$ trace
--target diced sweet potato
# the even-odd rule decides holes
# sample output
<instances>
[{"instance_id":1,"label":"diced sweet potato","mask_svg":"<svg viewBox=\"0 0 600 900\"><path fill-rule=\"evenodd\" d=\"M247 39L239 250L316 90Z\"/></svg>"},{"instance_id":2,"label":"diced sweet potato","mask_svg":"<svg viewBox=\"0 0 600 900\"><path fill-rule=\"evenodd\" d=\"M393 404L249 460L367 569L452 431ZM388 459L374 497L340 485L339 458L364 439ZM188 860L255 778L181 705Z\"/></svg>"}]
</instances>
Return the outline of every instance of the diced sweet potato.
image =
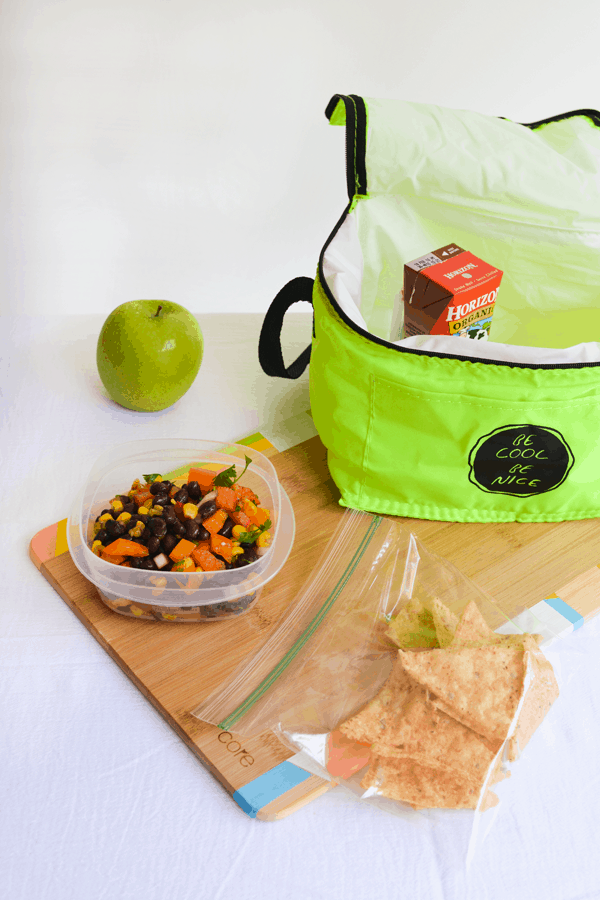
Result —
<instances>
[{"instance_id":1,"label":"diced sweet potato","mask_svg":"<svg viewBox=\"0 0 600 900\"><path fill-rule=\"evenodd\" d=\"M230 512L234 510L238 502L238 498L234 490L229 487L219 486L216 488L217 494L215 501L217 508L226 510L226 511Z\"/></svg>"},{"instance_id":2,"label":"diced sweet potato","mask_svg":"<svg viewBox=\"0 0 600 900\"><path fill-rule=\"evenodd\" d=\"M231 563L233 552L233 544L231 540L219 534L212 534L211 536L210 543L211 551L224 559L227 563Z\"/></svg>"},{"instance_id":3,"label":"diced sweet potato","mask_svg":"<svg viewBox=\"0 0 600 900\"><path fill-rule=\"evenodd\" d=\"M209 550L206 549L198 553L196 558L202 571L217 571L225 568L225 563L221 560L217 559Z\"/></svg>"},{"instance_id":4,"label":"diced sweet potato","mask_svg":"<svg viewBox=\"0 0 600 900\"><path fill-rule=\"evenodd\" d=\"M190 554L193 561L199 566L199 558L201 557L202 553L206 551L210 552L210 544L208 540L204 542L199 542L196 546L193 552Z\"/></svg>"},{"instance_id":5,"label":"diced sweet potato","mask_svg":"<svg viewBox=\"0 0 600 900\"><path fill-rule=\"evenodd\" d=\"M111 555L107 554L103 551L101 551L101 558L109 562L118 565L126 561L126 556Z\"/></svg>"},{"instance_id":6,"label":"diced sweet potato","mask_svg":"<svg viewBox=\"0 0 600 900\"><path fill-rule=\"evenodd\" d=\"M213 485L213 481L216 473L198 468L190 468L188 475L188 483L195 480L199 485L203 494L211 490Z\"/></svg>"},{"instance_id":7,"label":"diced sweet potato","mask_svg":"<svg viewBox=\"0 0 600 900\"><path fill-rule=\"evenodd\" d=\"M238 483L236 483L233 488L238 498L245 498L250 500L258 505L259 499L257 495L249 488Z\"/></svg>"},{"instance_id":8,"label":"diced sweet potato","mask_svg":"<svg viewBox=\"0 0 600 900\"><path fill-rule=\"evenodd\" d=\"M118 538L102 549L105 555L112 556L120 556L145 557L149 555L148 548L134 541L129 540L125 538Z\"/></svg>"},{"instance_id":9,"label":"diced sweet potato","mask_svg":"<svg viewBox=\"0 0 600 900\"><path fill-rule=\"evenodd\" d=\"M240 525L247 529L252 524L250 519L246 513L242 510L236 511L235 510L228 514L232 519L236 525Z\"/></svg>"},{"instance_id":10,"label":"diced sweet potato","mask_svg":"<svg viewBox=\"0 0 600 900\"><path fill-rule=\"evenodd\" d=\"M196 547L195 543L186 539L181 539L169 554L172 561L176 562L190 556Z\"/></svg>"},{"instance_id":11,"label":"diced sweet potato","mask_svg":"<svg viewBox=\"0 0 600 900\"><path fill-rule=\"evenodd\" d=\"M218 509L213 515L203 521L203 526L212 534L216 534L224 525L228 515L227 511L220 509Z\"/></svg>"}]
</instances>

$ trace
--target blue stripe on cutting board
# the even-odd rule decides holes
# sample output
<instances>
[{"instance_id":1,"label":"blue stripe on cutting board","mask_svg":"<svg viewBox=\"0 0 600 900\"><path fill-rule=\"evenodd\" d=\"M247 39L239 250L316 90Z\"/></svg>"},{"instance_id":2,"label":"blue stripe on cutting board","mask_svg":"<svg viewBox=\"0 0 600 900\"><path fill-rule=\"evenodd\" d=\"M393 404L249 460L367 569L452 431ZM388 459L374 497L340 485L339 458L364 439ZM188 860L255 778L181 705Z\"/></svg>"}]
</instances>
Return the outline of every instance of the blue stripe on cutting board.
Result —
<instances>
[{"instance_id":1,"label":"blue stripe on cutting board","mask_svg":"<svg viewBox=\"0 0 600 900\"><path fill-rule=\"evenodd\" d=\"M584 618L579 613L558 597L553 597L549 598L545 598L544 602L546 603L563 617L573 624L574 630L580 627L584 624Z\"/></svg>"},{"instance_id":2,"label":"blue stripe on cutting board","mask_svg":"<svg viewBox=\"0 0 600 900\"><path fill-rule=\"evenodd\" d=\"M233 798L245 813L254 818L262 808L299 784L311 777L310 773L288 761L284 761L267 772L261 775L234 793Z\"/></svg>"}]
</instances>

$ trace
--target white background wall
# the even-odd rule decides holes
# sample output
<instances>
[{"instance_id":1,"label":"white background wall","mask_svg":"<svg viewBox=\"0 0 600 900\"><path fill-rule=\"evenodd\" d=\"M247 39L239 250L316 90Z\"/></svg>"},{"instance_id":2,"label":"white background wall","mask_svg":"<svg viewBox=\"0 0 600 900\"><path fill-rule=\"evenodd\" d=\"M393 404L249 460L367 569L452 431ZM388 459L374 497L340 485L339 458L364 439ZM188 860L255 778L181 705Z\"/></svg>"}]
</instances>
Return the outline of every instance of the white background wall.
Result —
<instances>
[{"instance_id":1,"label":"white background wall","mask_svg":"<svg viewBox=\"0 0 600 900\"><path fill-rule=\"evenodd\" d=\"M106 313L125 300L145 297L173 299L196 313L239 310L264 311L279 288L293 275L313 275L320 248L346 204L343 130L328 126L323 111L334 92L434 103L527 121L582 107L600 108L600 7L597 0L574 0L568 3L537 0L397 0L307 0L299 3L263 0L4 0L0 26L3 259L0 308L4 313Z\"/></svg>"}]
</instances>

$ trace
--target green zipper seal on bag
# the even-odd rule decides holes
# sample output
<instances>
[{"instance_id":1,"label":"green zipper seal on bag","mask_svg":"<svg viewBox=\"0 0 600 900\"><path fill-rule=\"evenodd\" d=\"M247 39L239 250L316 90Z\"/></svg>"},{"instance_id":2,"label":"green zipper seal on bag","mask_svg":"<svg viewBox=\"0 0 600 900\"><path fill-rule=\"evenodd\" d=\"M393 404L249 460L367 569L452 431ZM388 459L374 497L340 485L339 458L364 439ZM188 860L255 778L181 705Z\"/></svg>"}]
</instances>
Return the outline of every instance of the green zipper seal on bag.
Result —
<instances>
[{"instance_id":1,"label":"green zipper seal on bag","mask_svg":"<svg viewBox=\"0 0 600 900\"><path fill-rule=\"evenodd\" d=\"M279 677L314 633L338 598L356 568L376 531L383 520L379 517L375 517L371 523L353 557L335 586L318 612L301 635L279 662L247 698L244 702L217 726L226 731L233 725L260 699Z\"/></svg>"}]
</instances>

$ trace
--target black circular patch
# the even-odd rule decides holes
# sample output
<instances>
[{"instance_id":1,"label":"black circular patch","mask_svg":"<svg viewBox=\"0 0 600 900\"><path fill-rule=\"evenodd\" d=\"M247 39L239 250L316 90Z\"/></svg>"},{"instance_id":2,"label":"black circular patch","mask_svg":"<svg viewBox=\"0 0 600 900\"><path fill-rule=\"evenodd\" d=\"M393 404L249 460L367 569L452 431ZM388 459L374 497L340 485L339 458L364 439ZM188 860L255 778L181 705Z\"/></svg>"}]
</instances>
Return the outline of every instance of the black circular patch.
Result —
<instances>
[{"instance_id":1,"label":"black circular patch","mask_svg":"<svg viewBox=\"0 0 600 900\"><path fill-rule=\"evenodd\" d=\"M526 497L554 490L564 482L574 463L574 457L564 437L555 429L528 424L503 426L481 437L471 450L469 456L470 473L469 480L483 491L521 497Z\"/></svg>"}]
</instances>

